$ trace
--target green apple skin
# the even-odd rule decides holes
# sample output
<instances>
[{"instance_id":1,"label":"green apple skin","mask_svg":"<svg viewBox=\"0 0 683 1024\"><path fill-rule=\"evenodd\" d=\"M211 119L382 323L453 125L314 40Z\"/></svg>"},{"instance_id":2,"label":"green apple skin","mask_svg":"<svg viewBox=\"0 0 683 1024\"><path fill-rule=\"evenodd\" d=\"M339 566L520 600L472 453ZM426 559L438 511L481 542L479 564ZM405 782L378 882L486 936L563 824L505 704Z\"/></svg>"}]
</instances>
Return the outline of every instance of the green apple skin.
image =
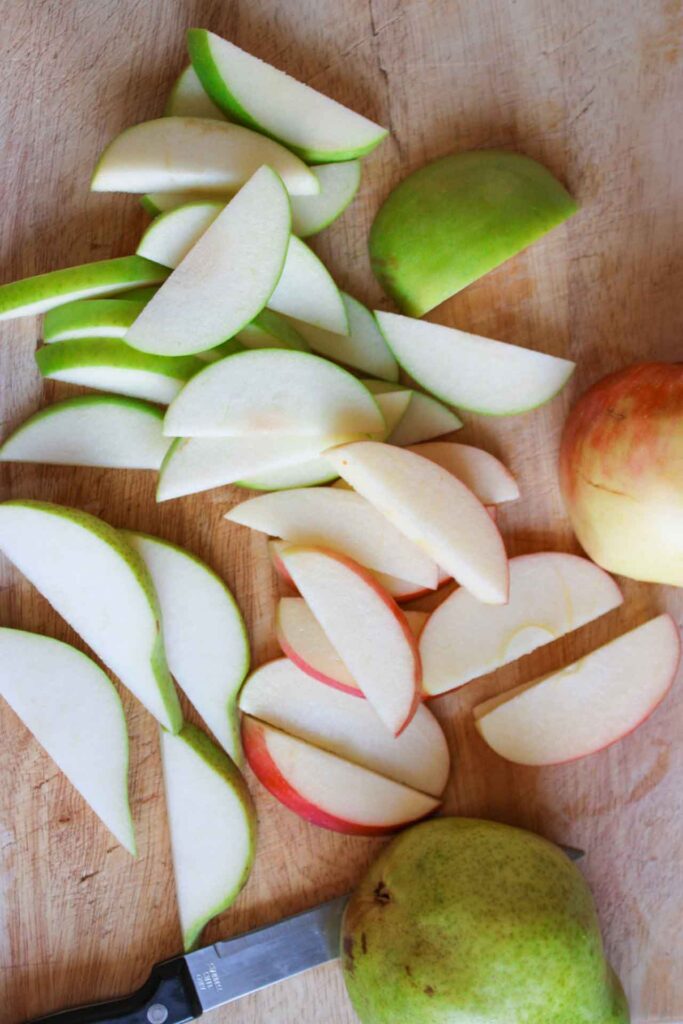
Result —
<instances>
[{"instance_id":1,"label":"green apple skin","mask_svg":"<svg viewBox=\"0 0 683 1024\"><path fill-rule=\"evenodd\" d=\"M342 927L342 957L347 988L361 1024L530 1024L628 1024L630 1016L622 988L605 959L594 901L581 873L559 848L532 833L493 822L461 818L440 818L408 829L383 850L349 901Z\"/></svg>"},{"instance_id":2,"label":"green apple skin","mask_svg":"<svg viewBox=\"0 0 683 1024\"><path fill-rule=\"evenodd\" d=\"M129 369L153 372L177 380L187 381L197 372L205 367L205 362L194 356L173 357L144 353L129 346L117 338L96 338L74 339L52 343L36 351L35 357L41 374L46 377L63 370L83 366L120 366Z\"/></svg>"},{"instance_id":3,"label":"green apple skin","mask_svg":"<svg viewBox=\"0 0 683 1024\"><path fill-rule=\"evenodd\" d=\"M577 204L554 176L541 164L520 154L498 150L475 150L446 156L419 169L403 180L390 194L375 217L370 234L369 245L372 268L381 285L403 312L418 318L523 249L576 212Z\"/></svg>"},{"instance_id":4,"label":"green apple skin","mask_svg":"<svg viewBox=\"0 0 683 1024\"><path fill-rule=\"evenodd\" d=\"M117 299L138 301L146 304L159 290L159 286L154 285L137 288L133 288L124 292L117 293Z\"/></svg>"},{"instance_id":5,"label":"green apple skin","mask_svg":"<svg viewBox=\"0 0 683 1024\"><path fill-rule=\"evenodd\" d=\"M76 300L54 308L46 313L43 323L43 337L46 342L65 340L81 337L123 337L146 304L145 300L113 298L114 299L92 299Z\"/></svg>"}]
</instances>

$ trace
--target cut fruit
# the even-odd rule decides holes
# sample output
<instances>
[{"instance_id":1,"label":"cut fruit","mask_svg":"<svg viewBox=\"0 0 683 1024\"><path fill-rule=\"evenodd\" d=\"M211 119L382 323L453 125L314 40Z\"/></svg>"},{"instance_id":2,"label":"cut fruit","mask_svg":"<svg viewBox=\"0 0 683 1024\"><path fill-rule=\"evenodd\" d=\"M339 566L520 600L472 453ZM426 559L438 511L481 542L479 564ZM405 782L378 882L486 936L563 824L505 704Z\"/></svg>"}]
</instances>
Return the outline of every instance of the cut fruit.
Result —
<instances>
[{"instance_id":1,"label":"cut fruit","mask_svg":"<svg viewBox=\"0 0 683 1024\"><path fill-rule=\"evenodd\" d=\"M308 353L272 349L240 353L206 368L185 388L167 411L164 431L171 436L238 436L248 434L279 434L331 436L383 435L385 425L379 407L366 388L348 372L319 357Z\"/></svg>"},{"instance_id":2,"label":"cut fruit","mask_svg":"<svg viewBox=\"0 0 683 1024\"><path fill-rule=\"evenodd\" d=\"M0 461L138 469L159 469L171 441L162 434L163 412L155 406L133 399L103 395L76 397L59 402L37 412L23 423L0 445Z\"/></svg>"},{"instance_id":3,"label":"cut fruit","mask_svg":"<svg viewBox=\"0 0 683 1024\"><path fill-rule=\"evenodd\" d=\"M437 585L439 570L437 564L422 550L410 541L365 499L352 491L323 487L319 488L285 490L253 498L234 507L224 518L298 545L319 546L346 556L366 567L389 573L414 582L420 586L434 589Z\"/></svg>"},{"instance_id":4,"label":"cut fruit","mask_svg":"<svg viewBox=\"0 0 683 1024\"><path fill-rule=\"evenodd\" d=\"M468 410L494 416L513 415L535 408L547 402L560 392L575 369L573 362L518 346L482 337L452 328L391 313L376 311L375 315L385 338L400 366L423 387L444 401Z\"/></svg>"},{"instance_id":5,"label":"cut fruit","mask_svg":"<svg viewBox=\"0 0 683 1024\"><path fill-rule=\"evenodd\" d=\"M280 557L286 570L335 649L384 725L397 737L412 720L419 704L422 674L416 641L403 612L365 569L345 556L321 548L289 547L281 552Z\"/></svg>"},{"instance_id":6,"label":"cut fruit","mask_svg":"<svg viewBox=\"0 0 683 1024\"><path fill-rule=\"evenodd\" d=\"M382 725L367 701L357 700L328 686L321 686L309 675L302 672L288 658L280 658L261 667L249 677L240 695L239 705L242 712L282 731L376 773L435 797L440 797L448 780L450 758L447 743L438 721L425 706L419 707L413 720L400 737L392 737Z\"/></svg>"},{"instance_id":7,"label":"cut fruit","mask_svg":"<svg viewBox=\"0 0 683 1024\"><path fill-rule=\"evenodd\" d=\"M165 788L178 906L185 952L195 946L206 923L231 905L247 881L254 859L257 829L256 812L245 781L228 756L211 742L205 734L191 725L186 725L176 737L161 730L161 746Z\"/></svg>"},{"instance_id":8,"label":"cut fruit","mask_svg":"<svg viewBox=\"0 0 683 1024\"><path fill-rule=\"evenodd\" d=\"M123 292L117 293L116 298L122 300L126 300L147 303L158 291L159 285L150 285L152 286L136 287L132 288Z\"/></svg>"},{"instance_id":9,"label":"cut fruit","mask_svg":"<svg viewBox=\"0 0 683 1024\"><path fill-rule=\"evenodd\" d=\"M314 351L326 357L363 372L383 377L390 381L398 381L398 366L381 333L371 312L356 300L342 291L341 295L348 319L348 333L323 329L307 323L298 323L297 326L307 342Z\"/></svg>"},{"instance_id":10,"label":"cut fruit","mask_svg":"<svg viewBox=\"0 0 683 1024\"><path fill-rule=\"evenodd\" d=\"M204 89L191 64L177 78L168 97L164 111L164 116L177 117L196 117L223 121L227 120L226 116L211 100Z\"/></svg>"},{"instance_id":11,"label":"cut fruit","mask_svg":"<svg viewBox=\"0 0 683 1024\"><path fill-rule=\"evenodd\" d=\"M482 604L463 589L455 591L432 613L420 639L424 678L423 688L430 697L454 689L475 678L495 670L607 613L621 604L624 599L618 587L609 575L588 560L570 554L543 552L510 559L510 597L507 605L497 607Z\"/></svg>"},{"instance_id":12,"label":"cut fruit","mask_svg":"<svg viewBox=\"0 0 683 1024\"><path fill-rule=\"evenodd\" d=\"M328 270L312 250L293 234L289 241L287 256L281 276L268 302L269 308L294 319L294 326L309 341L301 327L310 325L345 335L349 329L349 321L346 308L341 295Z\"/></svg>"},{"instance_id":13,"label":"cut fruit","mask_svg":"<svg viewBox=\"0 0 683 1024\"><path fill-rule=\"evenodd\" d=\"M454 412L435 399L412 389L410 402L404 415L388 438L388 442L400 446L407 446L424 442L462 428L463 423Z\"/></svg>"},{"instance_id":14,"label":"cut fruit","mask_svg":"<svg viewBox=\"0 0 683 1024\"><path fill-rule=\"evenodd\" d=\"M341 215L354 198L360 185L361 171L360 161L350 160L345 162L325 164L309 167L318 179L321 192L316 196L302 196L292 197L292 231L301 238L308 237L324 229Z\"/></svg>"},{"instance_id":15,"label":"cut fruit","mask_svg":"<svg viewBox=\"0 0 683 1024\"><path fill-rule=\"evenodd\" d=\"M519 488L511 472L495 457L486 451L476 447L452 442L432 442L409 447L411 451L439 465L455 476L470 489L484 505L494 505L517 500L520 496Z\"/></svg>"},{"instance_id":16,"label":"cut fruit","mask_svg":"<svg viewBox=\"0 0 683 1024\"><path fill-rule=\"evenodd\" d=\"M168 277L168 269L136 255L101 261L46 273L0 286L0 321L20 317L39 314L76 299L120 293L135 285L156 284Z\"/></svg>"},{"instance_id":17,"label":"cut fruit","mask_svg":"<svg viewBox=\"0 0 683 1024\"><path fill-rule=\"evenodd\" d=\"M485 741L501 756L515 763L537 766L564 763L599 751L630 733L654 711L670 689L680 662L680 639L678 627L670 615L663 614L621 636L560 671L526 684L480 705L474 709L477 728Z\"/></svg>"},{"instance_id":18,"label":"cut fruit","mask_svg":"<svg viewBox=\"0 0 683 1024\"><path fill-rule=\"evenodd\" d=\"M137 249L137 254L153 260L174 270L224 209L227 204L219 200L206 200L201 202L191 202L175 208L156 217L143 234Z\"/></svg>"},{"instance_id":19,"label":"cut fruit","mask_svg":"<svg viewBox=\"0 0 683 1024\"><path fill-rule=\"evenodd\" d=\"M224 195L240 188L264 165L270 168L280 177L289 194L318 195L320 186L316 177L301 160L279 144L241 126L208 119L185 117L166 117L129 127L110 143L99 159L91 183L92 191L139 193L181 191L201 191Z\"/></svg>"},{"instance_id":20,"label":"cut fruit","mask_svg":"<svg viewBox=\"0 0 683 1024\"><path fill-rule=\"evenodd\" d=\"M83 653L66 644L44 636L7 628L0 628L0 693L64 774L122 846L135 856L136 846L128 794L128 738L125 718L120 699L113 684L101 669Z\"/></svg>"},{"instance_id":21,"label":"cut fruit","mask_svg":"<svg viewBox=\"0 0 683 1024\"><path fill-rule=\"evenodd\" d=\"M344 479L407 537L422 548L444 571L451 575L481 601L492 604L505 604L508 598L508 563L502 538L486 509L467 487L441 467L412 452L379 442L368 441L339 446L325 454L331 464ZM406 573L393 573L405 579Z\"/></svg>"},{"instance_id":22,"label":"cut fruit","mask_svg":"<svg viewBox=\"0 0 683 1024\"><path fill-rule=\"evenodd\" d=\"M58 342L39 349L35 357L41 374L47 378L165 404L171 402L190 378L206 365L200 359L192 357L176 358L149 354L135 350L119 339L93 338Z\"/></svg>"},{"instance_id":23,"label":"cut fruit","mask_svg":"<svg viewBox=\"0 0 683 1024\"><path fill-rule=\"evenodd\" d=\"M116 299L104 299L76 300L48 311L43 322L43 339L46 343L85 338L123 338L131 325L141 312L148 300Z\"/></svg>"},{"instance_id":24,"label":"cut fruit","mask_svg":"<svg viewBox=\"0 0 683 1024\"><path fill-rule=\"evenodd\" d=\"M193 67L211 99L232 118L281 142L311 164L347 160L367 154L388 135L387 130L205 29L189 29L188 46Z\"/></svg>"},{"instance_id":25,"label":"cut fruit","mask_svg":"<svg viewBox=\"0 0 683 1024\"><path fill-rule=\"evenodd\" d=\"M48 503L25 500L0 503L0 549L166 729L177 732L183 724L180 707L166 661L161 633L160 610L152 579L143 561L118 532L100 519L78 510Z\"/></svg>"},{"instance_id":26,"label":"cut fruit","mask_svg":"<svg viewBox=\"0 0 683 1024\"><path fill-rule=\"evenodd\" d=\"M280 348L303 351L309 351L309 346L300 334L286 318L271 310L263 309L253 321L237 333L235 337L246 349L273 348Z\"/></svg>"},{"instance_id":27,"label":"cut fruit","mask_svg":"<svg viewBox=\"0 0 683 1024\"><path fill-rule=\"evenodd\" d=\"M182 206L196 203L219 202L223 205L227 204L234 195L237 190L236 188L228 192L221 192L198 190L174 191L156 191L140 196L140 203L145 211L153 218Z\"/></svg>"},{"instance_id":28,"label":"cut fruit","mask_svg":"<svg viewBox=\"0 0 683 1024\"><path fill-rule=\"evenodd\" d=\"M262 167L224 208L185 257L165 284L146 306L125 337L126 343L146 352L177 356L208 350L230 338L254 319L268 301L282 271L290 235L290 212L288 199L281 180L269 167ZM166 216L173 218L177 216L175 212Z\"/></svg>"}]
</instances>

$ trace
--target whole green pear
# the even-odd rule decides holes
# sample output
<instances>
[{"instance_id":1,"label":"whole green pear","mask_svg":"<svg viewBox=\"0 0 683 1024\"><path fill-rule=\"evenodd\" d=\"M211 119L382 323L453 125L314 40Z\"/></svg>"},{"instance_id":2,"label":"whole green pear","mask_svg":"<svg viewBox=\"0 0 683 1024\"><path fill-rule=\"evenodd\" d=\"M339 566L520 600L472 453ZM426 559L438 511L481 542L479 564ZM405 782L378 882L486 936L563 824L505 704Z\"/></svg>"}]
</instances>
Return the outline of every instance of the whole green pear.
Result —
<instances>
[{"instance_id":1,"label":"whole green pear","mask_svg":"<svg viewBox=\"0 0 683 1024\"><path fill-rule=\"evenodd\" d=\"M347 989L362 1024L628 1024L631 1018L621 984L605 959L593 898L581 873L559 848L532 833L494 822L460 818L438 818L414 827L397 837L375 861L348 904L342 928L342 956Z\"/></svg>"}]
</instances>

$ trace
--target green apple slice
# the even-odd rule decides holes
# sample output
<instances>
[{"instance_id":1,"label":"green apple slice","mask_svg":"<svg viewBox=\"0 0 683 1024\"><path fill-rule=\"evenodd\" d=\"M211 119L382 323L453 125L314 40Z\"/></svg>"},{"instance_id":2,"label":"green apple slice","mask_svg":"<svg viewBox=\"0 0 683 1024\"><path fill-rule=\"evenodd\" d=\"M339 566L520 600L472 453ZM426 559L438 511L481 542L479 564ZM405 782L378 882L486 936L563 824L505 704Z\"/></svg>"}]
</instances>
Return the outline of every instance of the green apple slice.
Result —
<instances>
[{"instance_id":1,"label":"green apple slice","mask_svg":"<svg viewBox=\"0 0 683 1024\"><path fill-rule=\"evenodd\" d=\"M269 309L263 309L253 321L234 336L246 349L273 348L282 348L303 351L309 351L309 346L300 334L287 319Z\"/></svg>"},{"instance_id":2,"label":"green apple slice","mask_svg":"<svg viewBox=\"0 0 683 1024\"><path fill-rule=\"evenodd\" d=\"M364 155L376 147L388 134L387 130L204 29L189 29L188 46L192 64L208 94L218 106L236 120L280 141L311 163L323 163L345 160Z\"/></svg>"},{"instance_id":3,"label":"green apple slice","mask_svg":"<svg viewBox=\"0 0 683 1024\"><path fill-rule=\"evenodd\" d=\"M151 577L143 561L116 530L98 518L78 510L49 503L17 500L0 503L0 549L164 727L176 732L182 725L180 706L166 662L161 634L159 604Z\"/></svg>"},{"instance_id":4,"label":"green apple slice","mask_svg":"<svg viewBox=\"0 0 683 1024\"><path fill-rule=\"evenodd\" d=\"M157 293L159 286L157 285L134 288L117 294L117 299L137 301L146 303Z\"/></svg>"},{"instance_id":5,"label":"green apple slice","mask_svg":"<svg viewBox=\"0 0 683 1024\"><path fill-rule=\"evenodd\" d=\"M250 652L245 624L233 595L217 574L202 561L176 545L152 536L125 531L124 536L143 559L152 577L161 607L164 644L170 671L183 691L209 727L218 741L236 763L243 762L237 708L237 695L249 668Z\"/></svg>"},{"instance_id":6,"label":"green apple slice","mask_svg":"<svg viewBox=\"0 0 683 1024\"><path fill-rule=\"evenodd\" d=\"M317 195L320 187L318 180L300 159L276 142L239 125L199 118L165 117L128 128L110 143L99 159L91 183L92 191L139 193L166 191L198 190L223 194L239 189L264 165L272 168L281 178L290 194Z\"/></svg>"},{"instance_id":7,"label":"green apple slice","mask_svg":"<svg viewBox=\"0 0 683 1024\"><path fill-rule=\"evenodd\" d=\"M153 217L191 203L200 202L219 202L225 205L233 196L238 189L234 189L224 193L196 190L162 192L158 191L148 193L140 197L140 203L147 213Z\"/></svg>"},{"instance_id":8,"label":"green apple slice","mask_svg":"<svg viewBox=\"0 0 683 1024\"><path fill-rule=\"evenodd\" d=\"M573 214L578 209L573 199L548 170L531 158L516 153L493 150L481 150L448 155L412 173L394 189L380 209L372 225L369 244L372 266L379 281L404 312L419 317L520 251Z\"/></svg>"},{"instance_id":9,"label":"green apple slice","mask_svg":"<svg viewBox=\"0 0 683 1024\"><path fill-rule=\"evenodd\" d=\"M55 307L79 298L120 293L138 283L142 285L161 282L169 275L168 269L136 255L96 262L51 272L9 283L0 286L0 320L4 320L43 313Z\"/></svg>"},{"instance_id":10,"label":"green apple slice","mask_svg":"<svg viewBox=\"0 0 683 1024\"><path fill-rule=\"evenodd\" d=\"M348 334L336 333L308 323L297 323L297 327L312 350L330 359L366 373L382 377L390 381L398 381L399 371L396 361L383 337L371 312L362 303L342 291L341 295L348 318Z\"/></svg>"},{"instance_id":11,"label":"green apple slice","mask_svg":"<svg viewBox=\"0 0 683 1024\"><path fill-rule=\"evenodd\" d=\"M0 461L138 469L159 469L170 443L162 433L163 413L158 407L139 400L109 395L87 395L64 400L39 411L25 421L0 447Z\"/></svg>"},{"instance_id":12,"label":"green apple slice","mask_svg":"<svg viewBox=\"0 0 683 1024\"><path fill-rule=\"evenodd\" d=\"M282 274L268 302L269 308L295 319L294 327L306 337L304 329L308 324L345 335L349 329L349 321L345 305L340 292L326 267L311 249L295 235L291 235Z\"/></svg>"},{"instance_id":13,"label":"green apple slice","mask_svg":"<svg viewBox=\"0 0 683 1024\"><path fill-rule=\"evenodd\" d=\"M205 200L200 202L192 202L175 208L159 215L149 226L144 233L137 248L137 254L151 259L151 253L156 253L156 261L167 267L175 269L227 205L219 200Z\"/></svg>"},{"instance_id":14,"label":"green apple slice","mask_svg":"<svg viewBox=\"0 0 683 1024\"><path fill-rule=\"evenodd\" d=\"M433 398L412 389L408 389L411 397L402 417L393 427L388 436L389 443L401 446L406 446L420 443L462 428L463 423L452 411ZM397 387L396 383L380 380L364 380L365 384L382 405L381 395L395 393Z\"/></svg>"},{"instance_id":15,"label":"green apple slice","mask_svg":"<svg viewBox=\"0 0 683 1024\"><path fill-rule=\"evenodd\" d=\"M161 748L167 808L178 905L184 947L187 952L194 947L206 923L231 905L248 879L254 859L257 831L256 812L245 781L231 759L203 733L192 725L186 725L176 737L161 730Z\"/></svg>"},{"instance_id":16,"label":"green apple slice","mask_svg":"<svg viewBox=\"0 0 683 1024\"><path fill-rule=\"evenodd\" d=\"M43 340L47 343L83 338L123 338L129 328L141 312L148 300L116 299L103 299L76 300L48 311L43 321Z\"/></svg>"},{"instance_id":17,"label":"green apple slice","mask_svg":"<svg viewBox=\"0 0 683 1024\"><path fill-rule=\"evenodd\" d=\"M423 387L444 401L472 411L494 416L513 415L538 407L551 399L562 390L576 367L571 361L440 325L395 314L377 311L376 316L380 327L399 364Z\"/></svg>"},{"instance_id":18,"label":"green apple slice","mask_svg":"<svg viewBox=\"0 0 683 1024\"><path fill-rule=\"evenodd\" d=\"M58 342L46 346L36 351L36 361L42 375L48 378L165 404L172 401L188 379L205 366L204 361L193 357L175 358L148 354L137 351L118 339L93 338Z\"/></svg>"},{"instance_id":19,"label":"green apple slice","mask_svg":"<svg viewBox=\"0 0 683 1024\"><path fill-rule=\"evenodd\" d=\"M164 426L166 435L185 437L208 437L281 434L335 437L346 435L383 435L385 424L377 403L364 385L344 369L310 353L271 349L239 353L205 368L189 382L168 409Z\"/></svg>"},{"instance_id":20,"label":"green apple slice","mask_svg":"<svg viewBox=\"0 0 683 1024\"><path fill-rule=\"evenodd\" d=\"M340 216L353 200L359 188L361 176L361 164L356 159L343 162L317 165L310 168L319 180L321 194L314 196L302 196L292 197L292 231L301 238L309 237L324 229Z\"/></svg>"},{"instance_id":21,"label":"green apple slice","mask_svg":"<svg viewBox=\"0 0 683 1024\"><path fill-rule=\"evenodd\" d=\"M288 198L280 178L269 167L260 168L234 198L223 209L141 313L126 335L126 343L145 352L177 356L208 350L230 338L254 319L268 302L282 272L290 236L291 215Z\"/></svg>"},{"instance_id":22,"label":"green apple slice","mask_svg":"<svg viewBox=\"0 0 683 1024\"><path fill-rule=\"evenodd\" d=\"M164 116L195 117L224 121L227 119L223 113L211 100L204 89L191 64L177 78L168 97L164 111Z\"/></svg>"},{"instance_id":23,"label":"green apple slice","mask_svg":"<svg viewBox=\"0 0 683 1024\"><path fill-rule=\"evenodd\" d=\"M0 628L0 693L63 773L122 846L135 857L136 842L128 795L128 736L122 704L114 685L102 670L83 653L64 643L48 637L9 628Z\"/></svg>"}]
</instances>

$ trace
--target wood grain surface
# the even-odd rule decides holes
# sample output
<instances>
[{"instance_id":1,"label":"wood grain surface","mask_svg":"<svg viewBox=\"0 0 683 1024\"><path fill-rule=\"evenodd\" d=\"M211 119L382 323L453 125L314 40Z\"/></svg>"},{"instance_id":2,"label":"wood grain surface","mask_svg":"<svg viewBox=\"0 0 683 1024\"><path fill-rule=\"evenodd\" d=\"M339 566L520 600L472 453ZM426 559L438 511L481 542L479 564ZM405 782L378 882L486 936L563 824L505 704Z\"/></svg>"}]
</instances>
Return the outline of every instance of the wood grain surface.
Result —
<instances>
[{"instance_id":1,"label":"wood grain surface","mask_svg":"<svg viewBox=\"0 0 683 1024\"><path fill-rule=\"evenodd\" d=\"M575 548L558 492L555 461L562 422L574 398L603 373L642 358L680 359L683 333L681 240L683 236L680 0L265 0L0 0L0 281L131 252L147 220L134 197L88 194L89 175L103 145L127 125L160 114L169 86L185 62L184 29L207 26L391 128L391 139L364 162L361 193L343 218L313 242L341 285L368 303L390 308L370 274L365 241L373 214L392 185L423 162L456 149L501 145L537 157L564 180L583 208L573 220L436 310L432 319L575 359L579 367L571 387L547 408L503 422L469 416L459 438L486 446L508 463L520 481L524 499L499 517L511 553ZM488 751L473 730L469 709L485 697L555 667L666 607L682 622L681 592L626 582L624 609L433 705L447 732L455 762L444 811L512 822L588 850L582 866L595 892L609 954L629 991L635 1022L683 1022L682 854L683 846L683 679L651 719L630 738L580 763L541 770L512 766ZM10 1024L63 1006L125 992L140 984L152 962L175 954L180 947L154 721L123 691L132 744L132 799L141 857L135 862L119 848L5 705L0 712L0 1021ZM153 473L1 466L0 496L41 498L77 506L120 526L147 530L185 545L220 571L233 589L248 619L256 664L276 654L272 617L277 590L262 536L223 522L222 513L246 495L234 488L155 506ZM378 849L378 841L343 837L306 825L271 799L251 778L262 828L256 869L238 903L205 931L207 942L265 923L348 889ZM354 1020L337 964L332 964L214 1013L214 1024L351 1024ZM2 437L38 407L77 389L40 383L33 355L40 324L30 318L1 325L0 385ZM0 622L82 644L5 560L0 565Z\"/></svg>"}]
</instances>

